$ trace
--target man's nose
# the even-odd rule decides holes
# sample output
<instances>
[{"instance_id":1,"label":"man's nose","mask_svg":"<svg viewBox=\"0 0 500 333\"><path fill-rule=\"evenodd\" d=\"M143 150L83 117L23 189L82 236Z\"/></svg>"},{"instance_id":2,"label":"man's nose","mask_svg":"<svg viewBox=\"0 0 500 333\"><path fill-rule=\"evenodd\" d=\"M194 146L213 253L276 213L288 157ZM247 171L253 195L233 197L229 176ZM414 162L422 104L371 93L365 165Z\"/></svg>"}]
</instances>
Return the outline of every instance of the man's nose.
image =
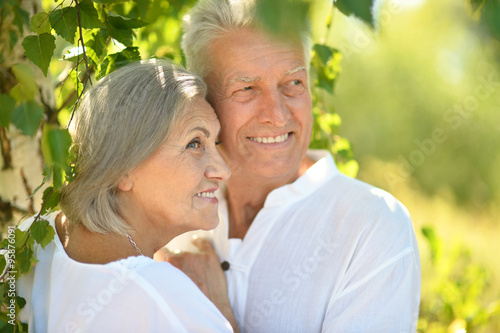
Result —
<instances>
[{"instance_id":1,"label":"man's nose","mask_svg":"<svg viewBox=\"0 0 500 333\"><path fill-rule=\"evenodd\" d=\"M276 91L270 92L263 94L263 99L259 106L258 119L260 123L268 123L273 125L276 127L284 127L287 123L291 116L291 114L283 98L278 89Z\"/></svg>"}]
</instances>

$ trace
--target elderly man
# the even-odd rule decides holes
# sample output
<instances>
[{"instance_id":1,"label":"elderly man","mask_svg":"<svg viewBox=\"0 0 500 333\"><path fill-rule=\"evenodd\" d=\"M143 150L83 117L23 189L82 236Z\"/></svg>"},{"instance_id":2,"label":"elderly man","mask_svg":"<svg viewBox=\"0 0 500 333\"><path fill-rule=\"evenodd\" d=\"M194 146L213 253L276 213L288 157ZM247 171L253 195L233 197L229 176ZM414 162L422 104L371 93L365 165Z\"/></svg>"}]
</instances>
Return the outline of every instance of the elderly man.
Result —
<instances>
[{"instance_id":1,"label":"elderly man","mask_svg":"<svg viewBox=\"0 0 500 333\"><path fill-rule=\"evenodd\" d=\"M210 239L226 273L229 297L239 325L243 332L415 332L418 315L420 284L419 254L412 224L407 210L388 193L340 174L331 155L323 151L308 151L312 128L312 105L308 79L309 45L306 33L279 37L266 31L256 18L253 1L201 0L191 11L186 19L182 44L189 68L203 77L209 86L208 99L216 111L221 123L220 151L233 172L225 191L220 197L220 223L217 229L203 236ZM201 267L181 263L176 264L189 274ZM184 247L179 239L170 244L171 249ZM198 273L196 282L202 285L210 284ZM183 258L188 261L195 258L191 255Z\"/></svg>"}]
</instances>

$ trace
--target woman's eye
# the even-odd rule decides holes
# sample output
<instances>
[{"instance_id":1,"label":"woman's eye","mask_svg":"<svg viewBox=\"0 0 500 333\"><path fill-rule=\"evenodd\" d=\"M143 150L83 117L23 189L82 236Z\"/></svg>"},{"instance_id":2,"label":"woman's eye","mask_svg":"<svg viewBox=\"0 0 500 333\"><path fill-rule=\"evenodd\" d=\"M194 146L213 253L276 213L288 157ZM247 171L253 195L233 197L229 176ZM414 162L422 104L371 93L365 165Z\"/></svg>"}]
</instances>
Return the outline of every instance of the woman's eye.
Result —
<instances>
[{"instance_id":1,"label":"woman's eye","mask_svg":"<svg viewBox=\"0 0 500 333\"><path fill-rule=\"evenodd\" d=\"M190 141L186 147L187 148L199 148L201 147L201 143L199 139L193 139L191 142Z\"/></svg>"},{"instance_id":2,"label":"woman's eye","mask_svg":"<svg viewBox=\"0 0 500 333\"><path fill-rule=\"evenodd\" d=\"M215 145L217 146L221 144L222 142L223 141L219 139L215 141Z\"/></svg>"}]
</instances>

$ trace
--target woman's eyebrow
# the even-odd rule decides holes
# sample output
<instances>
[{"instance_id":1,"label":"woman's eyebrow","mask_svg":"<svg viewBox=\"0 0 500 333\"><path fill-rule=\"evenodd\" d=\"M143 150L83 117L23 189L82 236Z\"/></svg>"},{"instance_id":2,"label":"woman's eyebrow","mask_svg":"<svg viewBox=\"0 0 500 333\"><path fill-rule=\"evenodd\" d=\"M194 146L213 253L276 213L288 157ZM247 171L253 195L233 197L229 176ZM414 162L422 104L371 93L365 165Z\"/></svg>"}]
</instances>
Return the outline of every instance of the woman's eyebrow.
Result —
<instances>
[{"instance_id":1,"label":"woman's eyebrow","mask_svg":"<svg viewBox=\"0 0 500 333\"><path fill-rule=\"evenodd\" d=\"M207 138L210 137L210 133L207 129L203 127L198 126L196 127L195 127L189 130L188 133L189 134L196 131L200 131L204 133L204 134Z\"/></svg>"}]
</instances>

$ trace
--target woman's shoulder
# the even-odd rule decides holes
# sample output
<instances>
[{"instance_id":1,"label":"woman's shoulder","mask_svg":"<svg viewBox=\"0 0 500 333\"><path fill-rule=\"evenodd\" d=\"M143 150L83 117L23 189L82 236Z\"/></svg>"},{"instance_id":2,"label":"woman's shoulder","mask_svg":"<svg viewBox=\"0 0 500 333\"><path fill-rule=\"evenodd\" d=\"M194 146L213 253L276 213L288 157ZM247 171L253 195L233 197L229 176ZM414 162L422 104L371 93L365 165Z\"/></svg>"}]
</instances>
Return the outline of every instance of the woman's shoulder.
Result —
<instances>
[{"instance_id":1,"label":"woman's shoulder","mask_svg":"<svg viewBox=\"0 0 500 333\"><path fill-rule=\"evenodd\" d=\"M115 262L113 266L118 269L125 283L130 282L129 293L135 294L134 300L140 297L150 311L159 312L166 312L173 315L190 332L195 332L202 326L206 332L230 332L229 324L216 307L201 291L191 279L180 270L166 262L158 262L148 257L141 256L137 257L131 257ZM135 306L141 306L136 302Z\"/></svg>"}]
</instances>

